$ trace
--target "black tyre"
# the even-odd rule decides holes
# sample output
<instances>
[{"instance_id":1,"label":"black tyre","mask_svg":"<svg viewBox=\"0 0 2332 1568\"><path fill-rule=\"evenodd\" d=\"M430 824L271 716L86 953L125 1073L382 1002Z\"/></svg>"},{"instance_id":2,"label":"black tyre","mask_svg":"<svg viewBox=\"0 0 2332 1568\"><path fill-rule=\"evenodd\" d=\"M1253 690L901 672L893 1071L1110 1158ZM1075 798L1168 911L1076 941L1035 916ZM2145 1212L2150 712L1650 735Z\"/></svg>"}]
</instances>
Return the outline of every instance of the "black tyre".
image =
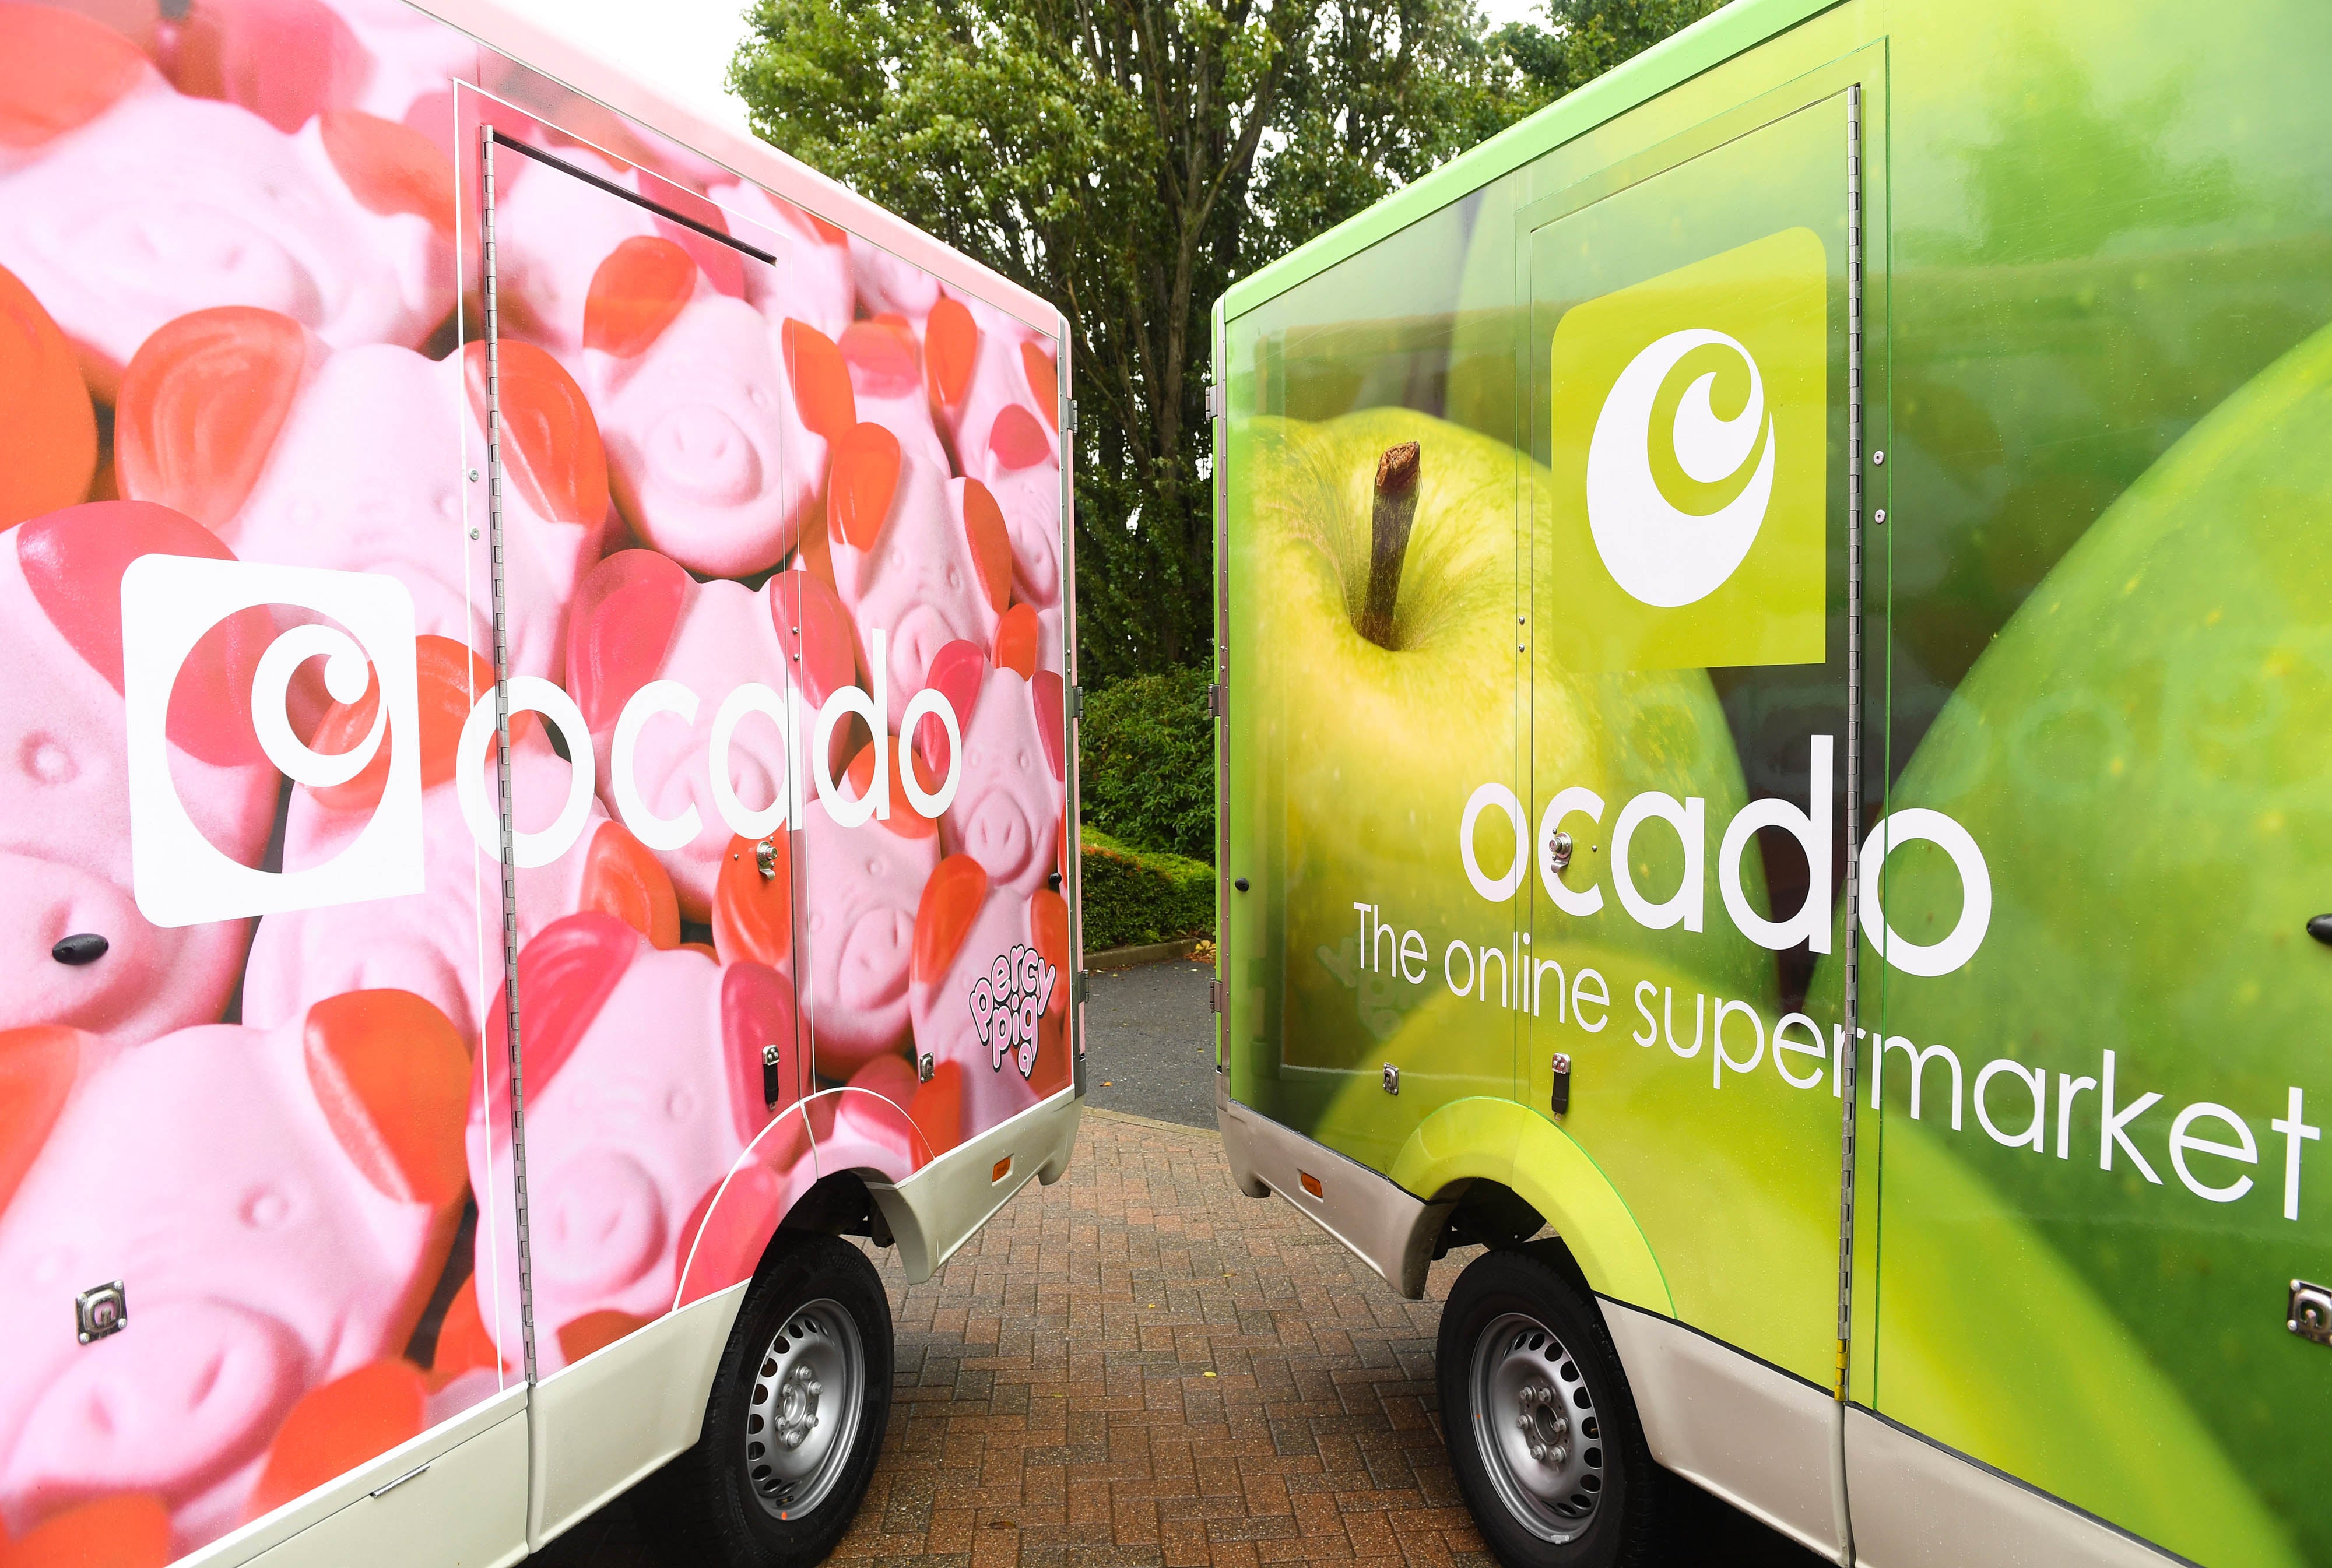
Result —
<instances>
[{"instance_id":1,"label":"black tyre","mask_svg":"<svg viewBox=\"0 0 2332 1568\"><path fill-rule=\"evenodd\" d=\"M1489 1252L1461 1273L1443 1310L1438 1343L1438 1384L1446 1439L1458 1484L1486 1544L1505 1568L1609 1568L1648 1562L1652 1552L1659 1475L1647 1448L1620 1365L1599 1314L1540 1248L1524 1248Z\"/></svg>"},{"instance_id":2,"label":"black tyre","mask_svg":"<svg viewBox=\"0 0 2332 1568\"><path fill-rule=\"evenodd\" d=\"M874 1268L857 1248L838 1238L812 1234L781 1238L760 1267L743 1301L715 1376L699 1441L644 1487L637 1501L667 1561L708 1568L808 1568L827 1557L855 1515L877 1460L893 1395L893 1326L886 1296Z\"/></svg>"}]
</instances>

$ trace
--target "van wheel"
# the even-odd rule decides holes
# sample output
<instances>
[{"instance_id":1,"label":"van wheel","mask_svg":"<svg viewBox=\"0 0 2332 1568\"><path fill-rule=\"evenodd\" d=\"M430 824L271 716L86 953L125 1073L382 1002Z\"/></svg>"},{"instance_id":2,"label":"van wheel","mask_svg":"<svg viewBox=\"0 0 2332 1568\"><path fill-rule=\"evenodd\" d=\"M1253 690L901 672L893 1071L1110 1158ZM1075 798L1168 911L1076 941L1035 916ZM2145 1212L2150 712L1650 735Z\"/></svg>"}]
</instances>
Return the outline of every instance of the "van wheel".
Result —
<instances>
[{"instance_id":1,"label":"van wheel","mask_svg":"<svg viewBox=\"0 0 2332 1568\"><path fill-rule=\"evenodd\" d=\"M1600 1316L1540 1249L1528 1248L1489 1252L1461 1273L1443 1310L1438 1343L1438 1384L1447 1444L1459 1486L1487 1545L1506 1568L1607 1568L1644 1563L1652 1549L1658 1479L1620 1363Z\"/></svg>"},{"instance_id":2,"label":"van wheel","mask_svg":"<svg viewBox=\"0 0 2332 1568\"><path fill-rule=\"evenodd\" d=\"M827 1557L850 1524L865 1493L880 1450L892 1399L893 1330L887 1298L874 1268L859 1249L834 1237L782 1235L749 1287L715 1376L699 1441L644 1487L640 1498L673 1563L717 1564L724 1568L808 1568Z\"/></svg>"}]
</instances>

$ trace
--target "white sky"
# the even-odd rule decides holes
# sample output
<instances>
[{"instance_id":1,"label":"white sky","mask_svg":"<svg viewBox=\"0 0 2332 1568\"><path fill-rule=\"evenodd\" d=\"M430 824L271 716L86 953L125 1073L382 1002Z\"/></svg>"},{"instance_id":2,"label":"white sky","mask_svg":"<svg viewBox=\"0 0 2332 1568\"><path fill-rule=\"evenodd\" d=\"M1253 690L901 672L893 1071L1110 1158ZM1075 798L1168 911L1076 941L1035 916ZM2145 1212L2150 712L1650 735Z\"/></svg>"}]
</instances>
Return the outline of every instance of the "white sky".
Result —
<instances>
[{"instance_id":1,"label":"white sky","mask_svg":"<svg viewBox=\"0 0 2332 1568\"><path fill-rule=\"evenodd\" d=\"M502 0L502 4L703 116L742 131L745 128L744 108L723 86L729 63L746 30L742 18L747 0L658 0L653 6L639 0Z\"/></svg>"},{"instance_id":2,"label":"white sky","mask_svg":"<svg viewBox=\"0 0 2332 1568\"><path fill-rule=\"evenodd\" d=\"M744 33L742 14L748 0L658 0L653 6L639 0L503 0L507 5L702 114L741 130L746 129L742 105L723 86L728 65ZM1529 20L1544 24L1544 0L1477 0L1492 31L1510 21Z\"/></svg>"},{"instance_id":3,"label":"white sky","mask_svg":"<svg viewBox=\"0 0 2332 1568\"><path fill-rule=\"evenodd\" d=\"M1547 24L1544 0L1476 0L1486 20L1487 31L1494 31L1510 22L1527 21L1543 28Z\"/></svg>"}]
</instances>

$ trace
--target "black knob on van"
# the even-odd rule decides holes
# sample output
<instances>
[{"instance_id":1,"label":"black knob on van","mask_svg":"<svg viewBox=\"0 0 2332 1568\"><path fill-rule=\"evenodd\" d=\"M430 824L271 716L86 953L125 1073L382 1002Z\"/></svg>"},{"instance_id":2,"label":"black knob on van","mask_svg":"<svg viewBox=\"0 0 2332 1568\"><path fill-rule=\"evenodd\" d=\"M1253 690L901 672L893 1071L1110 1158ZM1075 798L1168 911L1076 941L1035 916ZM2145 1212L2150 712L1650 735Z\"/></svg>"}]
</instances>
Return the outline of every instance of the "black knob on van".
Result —
<instances>
[{"instance_id":1,"label":"black knob on van","mask_svg":"<svg viewBox=\"0 0 2332 1568\"><path fill-rule=\"evenodd\" d=\"M52 949L52 958L62 963L76 966L88 964L102 957L109 949L109 942L104 936L94 933L77 933L65 936L57 942Z\"/></svg>"},{"instance_id":2,"label":"black knob on van","mask_svg":"<svg viewBox=\"0 0 2332 1568\"><path fill-rule=\"evenodd\" d=\"M2306 930L2313 939L2327 945L2332 945L2332 913L2323 913L2311 918L2307 923Z\"/></svg>"},{"instance_id":3,"label":"black knob on van","mask_svg":"<svg viewBox=\"0 0 2332 1568\"><path fill-rule=\"evenodd\" d=\"M1241 893L1248 892L1250 884L1247 878L1242 876L1235 879L1233 884L1236 890ZM2332 917L2325 917L2331 920ZM2331 937L2325 940L2332 940Z\"/></svg>"}]
</instances>

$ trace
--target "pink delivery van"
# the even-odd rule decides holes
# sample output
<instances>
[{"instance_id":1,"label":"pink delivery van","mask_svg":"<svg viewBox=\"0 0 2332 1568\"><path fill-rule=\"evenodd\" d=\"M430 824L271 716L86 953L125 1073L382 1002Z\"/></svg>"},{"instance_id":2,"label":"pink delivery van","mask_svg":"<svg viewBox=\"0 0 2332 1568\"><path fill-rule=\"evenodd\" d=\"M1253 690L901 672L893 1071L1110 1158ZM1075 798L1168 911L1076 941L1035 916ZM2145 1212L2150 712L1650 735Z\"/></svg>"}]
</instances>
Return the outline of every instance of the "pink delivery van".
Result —
<instances>
[{"instance_id":1,"label":"pink delivery van","mask_svg":"<svg viewBox=\"0 0 2332 1568\"><path fill-rule=\"evenodd\" d=\"M1023 1184L1065 1171L1080 1107L1068 361L1060 312L770 148L695 119L480 0L0 0L0 1564L480 1564L513 1563L643 1477L664 1530L711 1564L807 1564L834 1545L868 1485L891 1403L892 1320L870 1248L922 1280Z\"/></svg>"}]
</instances>

